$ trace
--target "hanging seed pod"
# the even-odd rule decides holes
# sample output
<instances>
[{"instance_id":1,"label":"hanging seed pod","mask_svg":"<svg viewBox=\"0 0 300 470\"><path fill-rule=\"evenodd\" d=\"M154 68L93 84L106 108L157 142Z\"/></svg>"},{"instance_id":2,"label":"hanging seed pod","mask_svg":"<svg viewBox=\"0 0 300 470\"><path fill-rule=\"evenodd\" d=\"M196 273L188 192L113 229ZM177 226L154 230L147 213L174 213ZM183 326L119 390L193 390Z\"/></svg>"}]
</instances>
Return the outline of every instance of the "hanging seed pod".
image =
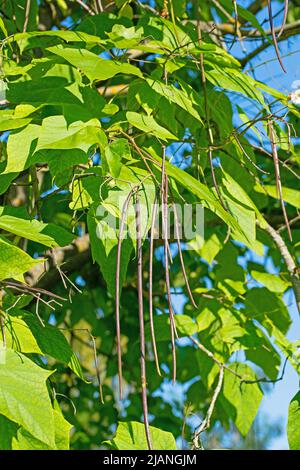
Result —
<instances>
[{"instance_id":1,"label":"hanging seed pod","mask_svg":"<svg viewBox=\"0 0 300 470\"><path fill-rule=\"evenodd\" d=\"M171 341L172 354L173 374L173 384L176 380L176 371L177 367L176 352L175 336L178 337L174 318L174 314L172 305L170 283L169 267L168 242L168 179L165 172L165 147L163 146L162 173L162 183L161 187L162 197L162 228L164 244L165 277L169 312L170 323Z\"/></svg>"},{"instance_id":2,"label":"hanging seed pod","mask_svg":"<svg viewBox=\"0 0 300 470\"><path fill-rule=\"evenodd\" d=\"M275 139L275 134L272 121L270 119L268 122L270 142L271 144L273 158L277 190L286 226L289 236L289 237L292 242L292 235L289 222L287 215L282 192L281 176L280 175L279 160L277 151L277 147Z\"/></svg>"},{"instance_id":3,"label":"hanging seed pod","mask_svg":"<svg viewBox=\"0 0 300 470\"><path fill-rule=\"evenodd\" d=\"M276 53L278 61L283 71L286 73L286 70L281 59L280 53L279 49L276 35L274 27L271 0L268 0L268 10L270 27L273 40Z\"/></svg>"},{"instance_id":4,"label":"hanging seed pod","mask_svg":"<svg viewBox=\"0 0 300 470\"><path fill-rule=\"evenodd\" d=\"M132 197L135 190L133 188L129 193L123 205L119 231L117 250L116 269L116 301L115 305L116 319L116 339L117 345L118 367L119 389L120 399L124 398L123 397L123 392L122 361L121 339L120 318L120 279L121 257L122 241L126 219L129 203Z\"/></svg>"},{"instance_id":5,"label":"hanging seed pod","mask_svg":"<svg viewBox=\"0 0 300 470\"><path fill-rule=\"evenodd\" d=\"M144 419L145 432L148 446L150 451L153 448L151 438L148 417L147 388L146 370L145 353L145 339L144 324L143 301L143 286L142 248L141 221L141 216L139 195L137 192L136 197L135 212L136 210L136 229L137 251L137 259L138 303L139 317L140 339L140 359L142 399L142 403Z\"/></svg>"},{"instance_id":6,"label":"hanging seed pod","mask_svg":"<svg viewBox=\"0 0 300 470\"><path fill-rule=\"evenodd\" d=\"M156 194L153 209L151 225L150 236L150 243L149 266L149 316L151 335L151 337L153 352L157 371L160 377L161 375L156 343L154 323L153 314L153 265L154 243L154 236L155 224L157 213L158 206L157 201L157 196Z\"/></svg>"},{"instance_id":7,"label":"hanging seed pod","mask_svg":"<svg viewBox=\"0 0 300 470\"><path fill-rule=\"evenodd\" d=\"M284 3L284 15L282 23L280 30L278 34L278 36L279 38L282 34L284 30L286 24L288 12L289 5L289 1L287 0L285 0Z\"/></svg>"}]
</instances>

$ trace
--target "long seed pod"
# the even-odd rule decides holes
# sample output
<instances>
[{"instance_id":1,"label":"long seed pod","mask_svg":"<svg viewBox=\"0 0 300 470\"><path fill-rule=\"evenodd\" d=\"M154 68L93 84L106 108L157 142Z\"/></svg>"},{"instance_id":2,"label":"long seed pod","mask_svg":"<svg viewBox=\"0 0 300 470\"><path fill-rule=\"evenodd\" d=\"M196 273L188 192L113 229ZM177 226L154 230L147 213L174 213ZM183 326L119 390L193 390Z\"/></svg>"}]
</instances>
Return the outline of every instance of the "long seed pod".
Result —
<instances>
[{"instance_id":1,"label":"long seed pod","mask_svg":"<svg viewBox=\"0 0 300 470\"><path fill-rule=\"evenodd\" d=\"M277 190L285 222L286 227L289 235L290 240L292 240L292 236L290 227L283 198L282 189L281 179L280 175L279 160L277 150L277 145L276 145L274 129L271 120L269 120L268 124L269 130L269 134L272 151L273 158L274 164L275 174Z\"/></svg>"},{"instance_id":2,"label":"long seed pod","mask_svg":"<svg viewBox=\"0 0 300 470\"><path fill-rule=\"evenodd\" d=\"M143 277L142 266L142 247L141 224L141 217L139 195L137 192L136 197L135 212L136 210L136 228L137 250L137 270L138 274L137 278L138 290L138 302L139 316L140 338L140 365L141 373L142 403L144 419L145 432L149 450L153 449L150 432L148 417L147 388L145 353L145 339L144 324L143 301L143 282L142 275Z\"/></svg>"},{"instance_id":3,"label":"long seed pod","mask_svg":"<svg viewBox=\"0 0 300 470\"><path fill-rule=\"evenodd\" d=\"M286 24L288 12L289 5L289 1L287 0L285 0L284 3L284 15L282 23L280 30L278 34L278 37L280 37L284 31L285 26Z\"/></svg>"},{"instance_id":4,"label":"long seed pod","mask_svg":"<svg viewBox=\"0 0 300 470\"><path fill-rule=\"evenodd\" d=\"M121 218L119 232L118 243L117 248L116 271L116 293L115 291L116 299L115 307L116 315L116 335L117 345L118 367L119 389L120 399L124 398L123 397L123 391L122 364L121 338L120 319L120 277L121 259L121 255L122 241L128 207L130 201L135 190L133 188L129 193L123 205Z\"/></svg>"},{"instance_id":5,"label":"long seed pod","mask_svg":"<svg viewBox=\"0 0 300 470\"><path fill-rule=\"evenodd\" d=\"M203 92L206 123L206 127L207 137L209 145L208 150L208 154L210 166L213 182L214 187L220 202L225 211L229 211L222 197L218 184L215 173L213 162L213 150L214 142L213 133L210 124L210 116L209 103L206 85L206 78L204 64L204 60L203 53L200 53L199 57L200 61L200 69L201 83ZM197 22L198 42L201 49L202 46L202 33L201 29L198 8L197 10ZM199 9L199 0L198 3L197 1Z\"/></svg>"},{"instance_id":6,"label":"long seed pod","mask_svg":"<svg viewBox=\"0 0 300 470\"><path fill-rule=\"evenodd\" d=\"M283 71L286 73L286 70L281 59L280 53L279 49L276 35L274 27L271 0L268 0L268 10L270 27L273 40L276 53L278 61Z\"/></svg>"},{"instance_id":7,"label":"long seed pod","mask_svg":"<svg viewBox=\"0 0 300 470\"><path fill-rule=\"evenodd\" d=\"M239 31L238 22L238 10L236 0L232 0L234 11L234 36L231 43L230 47L228 48L228 52L231 50L236 41L236 39L238 36Z\"/></svg>"},{"instance_id":8,"label":"long seed pod","mask_svg":"<svg viewBox=\"0 0 300 470\"><path fill-rule=\"evenodd\" d=\"M185 282L190 299L192 303L195 308L198 308L196 303L193 297L189 283L185 267L182 251L180 239L179 228L179 224L176 206L176 205L173 201L172 205L174 213L174 218L175 234L177 242L178 249L181 265L182 270L185 281Z\"/></svg>"},{"instance_id":9,"label":"long seed pod","mask_svg":"<svg viewBox=\"0 0 300 470\"><path fill-rule=\"evenodd\" d=\"M166 149L164 145L162 147L163 152L162 159L162 165L161 184L162 205L164 208L164 203L165 185L165 180L166 182L165 175L166 175L165 168L166 153L165 152ZM167 250L169 258L171 261L172 264L172 256L169 245L168 240L167 241ZM164 212L162 212L162 225L164 231ZM168 200L168 195L167 198Z\"/></svg>"},{"instance_id":10,"label":"long seed pod","mask_svg":"<svg viewBox=\"0 0 300 470\"><path fill-rule=\"evenodd\" d=\"M25 19L23 27L23 32L26 32L28 25L30 13L31 5L31 0L27 0L26 3L25 15Z\"/></svg>"},{"instance_id":11,"label":"long seed pod","mask_svg":"<svg viewBox=\"0 0 300 470\"><path fill-rule=\"evenodd\" d=\"M168 180L165 174L164 177L163 188L162 211L162 218L163 222L162 224L164 243L164 254L165 268L166 286L168 302L170 323L171 341L172 353L173 375L173 383L177 382L176 381L176 372L177 366L176 353L175 334L177 338L178 337L174 318L174 314L172 304L170 284L169 266L168 245L168 194Z\"/></svg>"},{"instance_id":12,"label":"long seed pod","mask_svg":"<svg viewBox=\"0 0 300 470\"><path fill-rule=\"evenodd\" d=\"M154 237L155 225L157 213L158 206L157 201L157 195L155 198L153 209L151 226L150 235L150 243L149 266L149 315L151 335L152 344L153 352L157 371L160 377L161 375L156 343L155 329L154 327L153 312L153 265L154 243Z\"/></svg>"}]
</instances>

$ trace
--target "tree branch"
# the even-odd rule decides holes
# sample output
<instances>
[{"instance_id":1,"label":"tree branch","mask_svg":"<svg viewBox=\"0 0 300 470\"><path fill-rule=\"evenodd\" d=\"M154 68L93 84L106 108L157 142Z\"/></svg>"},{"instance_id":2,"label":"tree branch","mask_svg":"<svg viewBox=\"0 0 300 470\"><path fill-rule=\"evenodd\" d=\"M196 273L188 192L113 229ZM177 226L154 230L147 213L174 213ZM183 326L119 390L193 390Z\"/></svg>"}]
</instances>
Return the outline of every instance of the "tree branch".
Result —
<instances>
[{"instance_id":1,"label":"tree branch","mask_svg":"<svg viewBox=\"0 0 300 470\"><path fill-rule=\"evenodd\" d=\"M265 225L257 222L259 227L267 232L271 237L279 250L289 272L292 284L297 306L300 315L300 287L299 268L293 258L289 251L287 246L280 234L273 227L267 223Z\"/></svg>"},{"instance_id":2,"label":"tree branch","mask_svg":"<svg viewBox=\"0 0 300 470\"><path fill-rule=\"evenodd\" d=\"M211 418L216 404L217 399L221 391L223 383L224 377L224 367L220 367L219 379L210 404L205 418L198 429L195 431L192 440L192 450L197 450L202 449L202 446L200 438L202 432L203 432L210 427Z\"/></svg>"},{"instance_id":3,"label":"tree branch","mask_svg":"<svg viewBox=\"0 0 300 470\"><path fill-rule=\"evenodd\" d=\"M286 24L281 35L282 36L277 37L277 41L280 42L289 38L290 37L300 34L300 19L290 24ZM270 42L265 42L262 44L247 55L247 56L240 60L240 62L243 67L251 60L260 53L272 45ZM256 31L256 33L252 32L253 33L249 32L248 37L253 37L257 38L261 37L260 33ZM278 27L273 29L276 34L280 32L282 26ZM266 31L266 35L270 35L272 31Z\"/></svg>"},{"instance_id":4,"label":"tree branch","mask_svg":"<svg viewBox=\"0 0 300 470\"><path fill-rule=\"evenodd\" d=\"M46 265L42 264L37 265L26 274L26 281L30 286L34 286L38 288L45 288L49 289L57 284L61 278L59 271L57 268L57 264L59 265L61 270L66 273L71 273L81 269L83 265L84 265L91 260L91 254L89 237L87 234L79 237L71 244L64 247L59 247L55 248L51 251L46 252L45 257L47 258Z\"/></svg>"}]
</instances>

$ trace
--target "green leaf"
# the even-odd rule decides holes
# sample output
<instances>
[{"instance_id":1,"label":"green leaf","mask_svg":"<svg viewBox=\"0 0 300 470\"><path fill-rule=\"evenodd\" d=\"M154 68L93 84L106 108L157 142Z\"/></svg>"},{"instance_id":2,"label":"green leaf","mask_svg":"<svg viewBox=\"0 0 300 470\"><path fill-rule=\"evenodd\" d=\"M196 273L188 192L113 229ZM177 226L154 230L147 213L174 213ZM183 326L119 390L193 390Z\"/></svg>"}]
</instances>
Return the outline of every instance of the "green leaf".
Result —
<instances>
[{"instance_id":1,"label":"green leaf","mask_svg":"<svg viewBox=\"0 0 300 470\"><path fill-rule=\"evenodd\" d=\"M72 182L74 174L73 170L74 166L82 164L87 164L89 160L88 155L83 153L81 150L73 149L69 149L69 150L61 152L61 150L52 150L49 152L47 152L47 160L49 167L50 172L54 179L55 183L58 187ZM73 183L75 184L75 180Z\"/></svg>"},{"instance_id":2,"label":"green leaf","mask_svg":"<svg viewBox=\"0 0 300 470\"><path fill-rule=\"evenodd\" d=\"M294 189L285 187L283 185L282 189L282 193L284 201L297 208L300 208L300 194L299 190ZM254 190L257 192L265 194L266 193L271 197L277 199L278 199L278 194L276 185L269 185L267 184L263 186L259 185L255 185Z\"/></svg>"},{"instance_id":3,"label":"green leaf","mask_svg":"<svg viewBox=\"0 0 300 470\"><path fill-rule=\"evenodd\" d=\"M255 15L248 10L239 5L237 6L238 12L238 16L246 20L256 29L260 32L262 36L266 38L270 43L271 44L272 43L268 36L265 32ZM226 0L229 4L230 0Z\"/></svg>"},{"instance_id":4,"label":"green leaf","mask_svg":"<svg viewBox=\"0 0 300 470\"><path fill-rule=\"evenodd\" d=\"M182 336L189 336L194 334L198 331L198 327L196 323L194 322L192 318L186 315L176 315L174 316L175 322L175 324L178 331Z\"/></svg>"},{"instance_id":5,"label":"green leaf","mask_svg":"<svg viewBox=\"0 0 300 470\"><path fill-rule=\"evenodd\" d=\"M136 67L127 63L123 63L112 60L106 60L102 59L95 54L85 49L76 48L66 48L60 45L46 49L50 52L64 58L64 59L75 67L80 69L89 79L92 82L98 80L106 80L113 77L118 74L142 76L142 72Z\"/></svg>"},{"instance_id":6,"label":"green leaf","mask_svg":"<svg viewBox=\"0 0 300 470\"><path fill-rule=\"evenodd\" d=\"M109 174L115 178L119 176L121 169L121 161L124 155L124 154L130 157L130 150L127 139L117 139L107 146L106 145L104 154L105 158L105 162L107 167L107 171L104 170L104 172Z\"/></svg>"},{"instance_id":7,"label":"green leaf","mask_svg":"<svg viewBox=\"0 0 300 470\"><path fill-rule=\"evenodd\" d=\"M254 420L261 402L263 394L258 384L254 383L249 384L243 383L235 376L231 373L225 370L224 377L223 393L220 397L220 401L225 412L232 420L242 435L246 436ZM246 364L233 363L229 367L232 369L246 380L257 380L256 376L252 369Z\"/></svg>"},{"instance_id":8,"label":"green leaf","mask_svg":"<svg viewBox=\"0 0 300 470\"><path fill-rule=\"evenodd\" d=\"M51 447L55 447L55 432L53 412L46 384L46 380L53 373L36 365L25 356L8 348L4 353L0 366L0 413L16 423L21 425L35 437Z\"/></svg>"},{"instance_id":9,"label":"green leaf","mask_svg":"<svg viewBox=\"0 0 300 470\"><path fill-rule=\"evenodd\" d=\"M167 51L172 51L177 48L179 44L182 45L189 44L191 40L187 33L180 28L180 26L166 19L150 15L145 15L138 24L144 28L144 37L148 37L151 39L144 45L137 46L135 48L159 54L166 54Z\"/></svg>"},{"instance_id":10,"label":"green leaf","mask_svg":"<svg viewBox=\"0 0 300 470\"><path fill-rule=\"evenodd\" d=\"M69 84L67 79L63 76L54 76L50 75L50 71L62 75L68 75L69 70L73 68L62 63L56 72L52 62L49 61L50 70L47 75L29 80L22 82L12 82L9 87L7 94L7 99L14 103L28 103L40 107L46 106L48 104L60 106L73 105L82 106L82 97L77 87L72 87L66 88ZM68 69L68 70L64 70L63 66ZM45 69L47 64L44 64Z\"/></svg>"},{"instance_id":11,"label":"green leaf","mask_svg":"<svg viewBox=\"0 0 300 470\"><path fill-rule=\"evenodd\" d=\"M293 398L290 403L288 416L287 433L288 438L289 446L291 450L300 450L300 392L298 392Z\"/></svg>"},{"instance_id":12,"label":"green leaf","mask_svg":"<svg viewBox=\"0 0 300 470\"><path fill-rule=\"evenodd\" d=\"M211 264L212 262L223 247L222 242L216 233L213 233L207 240L199 239L199 235L196 239L189 242L189 246L195 250L204 260Z\"/></svg>"},{"instance_id":13,"label":"green leaf","mask_svg":"<svg viewBox=\"0 0 300 470\"><path fill-rule=\"evenodd\" d=\"M238 221L239 225L243 230L243 236L239 232L232 234L234 238L246 244L250 249L257 250L256 239L256 218L264 223L263 217L247 193L240 185L240 184L227 173L223 171L224 176L222 180L224 186L221 191L229 207L229 209L232 214Z\"/></svg>"},{"instance_id":14,"label":"green leaf","mask_svg":"<svg viewBox=\"0 0 300 470\"><path fill-rule=\"evenodd\" d=\"M82 174L88 173L91 175L81 178L75 179L73 183L70 186L70 190L72 194L72 200L70 203L70 209L75 210L80 209L91 206L94 201L99 201L100 195L100 188L102 188L103 179L102 176L102 167L98 166L83 171Z\"/></svg>"},{"instance_id":15,"label":"green leaf","mask_svg":"<svg viewBox=\"0 0 300 470\"><path fill-rule=\"evenodd\" d=\"M180 337L189 336L195 334L199 330L197 323L194 322L192 318L187 315L179 314L181 315L175 315L174 318L176 326L177 331ZM163 341L170 341L170 317L166 314L161 315L154 317L154 325L156 333L156 339L158 342ZM148 322L145 326L145 336L150 340L151 336L150 323Z\"/></svg>"},{"instance_id":16,"label":"green leaf","mask_svg":"<svg viewBox=\"0 0 300 470\"><path fill-rule=\"evenodd\" d=\"M245 352L247 360L251 361L257 365L263 370L265 375L269 377L271 380L275 380L278 376L279 371L281 363L281 358L279 354L270 341L259 328L253 325L252 322L253 328L250 329L248 325L247 331L249 332L249 338L250 342L257 343L250 346ZM256 333L256 338L254 338L254 328ZM246 343L246 347L248 346Z\"/></svg>"},{"instance_id":17,"label":"green leaf","mask_svg":"<svg viewBox=\"0 0 300 470\"><path fill-rule=\"evenodd\" d=\"M6 165L6 161L2 161L4 162L0 162L0 194L2 194L6 192L9 187L11 183L18 175L18 173L12 173L4 174L5 169Z\"/></svg>"},{"instance_id":18,"label":"green leaf","mask_svg":"<svg viewBox=\"0 0 300 470\"><path fill-rule=\"evenodd\" d=\"M37 31L21 33L16 34L12 39L13 41L17 42L22 53L25 50L27 46L31 44L31 38L42 38L46 36L59 38L68 43L71 42L84 42L85 44L92 45L100 44L102 42L98 37L84 32L67 30L52 30L48 31ZM34 47L37 47L37 43L41 47L43 46L43 42L41 41L38 43L34 42Z\"/></svg>"},{"instance_id":19,"label":"green leaf","mask_svg":"<svg viewBox=\"0 0 300 470\"><path fill-rule=\"evenodd\" d=\"M7 345L12 348L23 353L35 353L50 356L60 362L65 364L79 377L86 383L79 360L71 348L63 333L53 326L46 324L44 327L32 314L19 311L17 316L7 316L8 320Z\"/></svg>"},{"instance_id":20,"label":"green leaf","mask_svg":"<svg viewBox=\"0 0 300 470\"><path fill-rule=\"evenodd\" d=\"M113 27L111 32L107 33L107 35L113 44L117 47L121 49L129 48L133 48L139 44L143 37L143 32L144 34L143 28L138 28L132 27L128 28L121 24L115 24Z\"/></svg>"},{"instance_id":21,"label":"green leaf","mask_svg":"<svg viewBox=\"0 0 300 470\"><path fill-rule=\"evenodd\" d=\"M208 80L214 85L235 92L241 93L248 97L265 106L265 103L263 95L258 89L257 82L249 76L244 74L237 69L221 67L215 66L209 70L206 70L205 73Z\"/></svg>"},{"instance_id":22,"label":"green leaf","mask_svg":"<svg viewBox=\"0 0 300 470\"><path fill-rule=\"evenodd\" d=\"M165 141L169 139L174 140L178 140L178 138L163 127L158 124L152 116L149 116L129 111L126 114L126 118L131 125L145 132L155 136Z\"/></svg>"},{"instance_id":23,"label":"green leaf","mask_svg":"<svg viewBox=\"0 0 300 470\"><path fill-rule=\"evenodd\" d=\"M246 332L244 327L241 323L240 318L236 315L230 310L222 308L217 312L220 316L222 325L218 330L218 334L222 339L223 342L234 347L236 342L236 338L240 338L244 336Z\"/></svg>"},{"instance_id":24,"label":"green leaf","mask_svg":"<svg viewBox=\"0 0 300 470\"><path fill-rule=\"evenodd\" d=\"M22 427L18 429L17 436L17 442L14 443L13 448L15 450L69 450L69 440L70 430L73 426L65 420L60 411L53 410L54 415L55 435L55 448L51 447L39 440L34 437L27 431Z\"/></svg>"},{"instance_id":25,"label":"green leaf","mask_svg":"<svg viewBox=\"0 0 300 470\"><path fill-rule=\"evenodd\" d=\"M222 206L218 200L209 188L205 185L200 182L195 178L191 175L185 171L173 165L166 161L166 168L167 174L173 178L184 187L198 198L205 207L216 213L228 225L234 230L238 231L243 232L236 221ZM160 164L162 160L159 156L155 153L155 158Z\"/></svg>"},{"instance_id":26,"label":"green leaf","mask_svg":"<svg viewBox=\"0 0 300 470\"><path fill-rule=\"evenodd\" d=\"M87 122L78 121L72 123L68 126L66 119L62 116L51 116L44 119L41 128L36 148L36 152L42 149L79 149L86 153L87 153L90 147L95 144L100 142L104 138L102 129L101 131L99 120L93 119Z\"/></svg>"},{"instance_id":27,"label":"green leaf","mask_svg":"<svg viewBox=\"0 0 300 470\"><path fill-rule=\"evenodd\" d=\"M27 2L26 0L18 0L17 9L16 5L9 2L5 5L5 21L7 25L9 33L13 25L13 32L22 31L24 26L24 20ZM31 2L31 6L28 12L28 19L27 30L33 30L37 29L38 7L39 6L37 1ZM7 18L11 19L11 21L7 20L6 19Z\"/></svg>"},{"instance_id":28,"label":"green leaf","mask_svg":"<svg viewBox=\"0 0 300 470\"><path fill-rule=\"evenodd\" d=\"M271 274L269 273L252 270L251 272L251 276L257 281L265 286L272 292L278 293L281 294L290 286L289 282L282 279L276 274Z\"/></svg>"},{"instance_id":29,"label":"green leaf","mask_svg":"<svg viewBox=\"0 0 300 470\"><path fill-rule=\"evenodd\" d=\"M57 404L56 409L54 408L53 412L54 412L55 434L55 438L56 448L59 450L69 450L70 442L70 430L71 430L73 426L65 419L58 406Z\"/></svg>"},{"instance_id":30,"label":"green leaf","mask_svg":"<svg viewBox=\"0 0 300 470\"><path fill-rule=\"evenodd\" d=\"M30 257L27 253L12 244L7 240L3 237L0 237L0 280L11 278L19 280L23 280L23 274L35 266L43 261L42 259L34 259Z\"/></svg>"},{"instance_id":31,"label":"green leaf","mask_svg":"<svg viewBox=\"0 0 300 470\"><path fill-rule=\"evenodd\" d=\"M245 298L246 315L260 322L264 326L268 328L268 320L270 320L278 329L284 333L286 333L291 323L290 315L283 301L274 293L265 288L255 288L247 291Z\"/></svg>"},{"instance_id":32,"label":"green leaf","mask_svg":"<svg viewBox=\"0 0 300 470\"><path fill-rule=\"evenodd\" d=\"M17 173L22 171L30 166L32 162L32 156L36 145L40 130L40 126L34 124L30 124L20 131L10 134L8 139L7 146L7 164L5 169L4 174L13 173Z\"/></svg>"},{"instance_id":33,"label":"green leaf","mask_svg":"<svg viewBox=\"0 0 300 470\"><path fill-rule=\"evenodd\" d=\"M121 171L113 187L113 183L106 188L108 197L100 199L100 193L98 185L98 199L94 199L94 204L90 209L88 216L88 225L91 242L93 260L99 264L102 273L107 284L108 289L111 295L115 296L116 273L116 261L119 230L119 225L125 201L133 187L139 187L141 218L141 227L142 239L144 240L150 227L151 221L151 217L155 195L155 187L154 182L150 179L144 180L148 173L140 168L122 165ZM126 273L131 253L136 244L136 229L134 200L131 198L129 202L126 218L122 244L121 257L120 286L124 283ZM103 187L101 191L103 192L105 188Z\"/></svg>"},{"instance_id":34,"label":"green leaf","mask_svg":"<svg viewBox=\"0 0 300 470\"><path fill-rule=\"evenodd\" d=\"M31 122L32 118L23 118L17 117L15 116L13 111L11 110L2 110L0 113L0 130L1 132L5 131L12 130L19 128L24 127Z\"/></svg>"},{"instance_id":35,"label":"green leaf","mask_svg":"<svg viewBox=\"0 0 300 470\"><path fill-rule=\"evenodd\" d=\"M130 422L119 422L115 437L113 439L110 443L105 443L118 450L147 450L148 448L146 438L144 425L141 423L132 421ZM170 432L166 432L152 426L150 426L150 433L154 450L176 450L177 448L174 436Z\"/></svg>"},{"instance_id":36,"label":"green leaf","mask_svg":"<svg viewBox=\"0 0 300 470\"><path fill-rule=\"evenodd\" d=\"M64 229L54 224L46 224L34 219L30 219L25 209L26 208L11 207L7 206L3 207L0 206L0 229L1 229L19 236L42 244L51 247L69 245L75 236L68 232Z\"/></svg>"},{"instance_id":37,"label":"green leaf","mask_svg":"<svg viewBox=\"0 0 300 470\"><path fill-rule=\"evenodd\" d=\"M269 319L266 326L270 332L270 336L273 336L275 340L275 343L285 355L289 361L296 371L300 374L300 369L299 352L298 345L289 341L285 335L281 332L279 328L275 326Z\"/></svg>"},{"instance_id":38,"label":"green leaf","mask_svg":"<svg viewBox=\"0 0 300 470\"><path fill-rule=\"evenodd\" d=\"M1 16L0 19L0 28L6 38L8 35L8 33L3 20Z\"/></svg>"},{"instance_id":39,"label":"green leaf","mask_svg":"<svg viewBox=\"0 0 300 470\"><path fill-rule=\"evenodd\" d=\"M115 298L116 278L116 260L117 254L118 236L116 230L116 219L113 215L109 214L104 209L104 214L100 215L99 211L93 206L88 213L88 227L91 243L93 260L97 262L107 285L109 291ZM120 287L124 284L128 265L133 248L132 240L125 237L122 243L121 254L120 277Z\"/></svg>"},{"instance_id":40,"label":"green leaf","mask_svg":"<svg viewBox=\"0 0 300 470\"><path fill-rule=\"evenodd\" d=\"M169 101L176 104L187 112L201 123L203 123L199 113L196 109L195 105L183 90L181 90L171 85L167 85L160 81L151 79L145 79L151 88L153 90L157 93L165 98Z\"/></svg>"},{"instance_id":41,"label":"green leaf","mask_svg":"<svg viewBox=\"0 0 300 470\"><path fill-rule=\"evenodd\" d=\"M18 425L4 416L0 414L0 449L3 450L12 450L12 445L13 439L15 439L17 434L18 426Z\"/></svg>"}]
</instances>

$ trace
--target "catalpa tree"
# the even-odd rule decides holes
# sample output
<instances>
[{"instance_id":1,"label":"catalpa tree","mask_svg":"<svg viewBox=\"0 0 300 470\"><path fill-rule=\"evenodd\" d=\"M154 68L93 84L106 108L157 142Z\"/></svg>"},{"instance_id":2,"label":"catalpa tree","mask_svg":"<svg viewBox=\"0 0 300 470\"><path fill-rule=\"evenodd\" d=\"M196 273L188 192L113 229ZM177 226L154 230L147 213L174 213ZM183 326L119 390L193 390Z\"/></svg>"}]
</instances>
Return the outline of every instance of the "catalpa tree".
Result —
<instances>
[{"instance_id":1,"label":"catalpa tree","mask_svg":"<svg viewBox=\"0 0 300 470\"><path fill-rule=\"evenodd\" d=\"M286 93L256 79L256 67L268 67L260 57L268 50L270 67L282 76L288 68L281 48L291 46L299 30L299 1L171 0L88 0L1 0L0 5L1 54L0 261L1 302L0 401L0 449L69 449L117 449L176 449L183 441L184 448L201 449L206 446L202 437L220 426L226 435L233 426L245 438L251 427L268 384L283 379L287 361L300 373L298 342L292 342L286 337L292 322L286 301L291 298L300 310L299 249L299 148L297 140L300 95L296 89ZM287 433L290 449L300 449L300 391L290 403Z\"/></svg>"}]
</instances>

